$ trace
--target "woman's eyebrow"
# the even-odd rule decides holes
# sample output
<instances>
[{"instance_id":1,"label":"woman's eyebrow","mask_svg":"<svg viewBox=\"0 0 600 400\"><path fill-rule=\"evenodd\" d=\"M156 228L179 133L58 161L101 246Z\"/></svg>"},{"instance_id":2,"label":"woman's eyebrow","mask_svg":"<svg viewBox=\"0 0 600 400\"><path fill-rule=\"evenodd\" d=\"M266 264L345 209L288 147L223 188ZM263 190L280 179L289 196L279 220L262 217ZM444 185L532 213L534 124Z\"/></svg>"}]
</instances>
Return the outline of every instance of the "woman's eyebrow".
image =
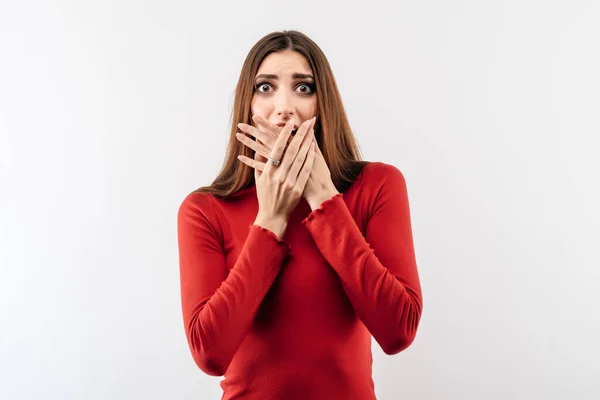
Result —
<instances>
[{"instance_id":1,"label":"woman's eyebrow","mask_svg":"<svg viewBox=\"0 0 600 400\"><path fill-rule=\"evenodd\" d=\"M311 74L295 73L291 75L293 79L310 79L314 80L314 78ZM260 74L255 77L255 79L263 78L268 79L273 79L277 80L278 79L278 75L272 74Z\"/></svg>"}]
</instances>

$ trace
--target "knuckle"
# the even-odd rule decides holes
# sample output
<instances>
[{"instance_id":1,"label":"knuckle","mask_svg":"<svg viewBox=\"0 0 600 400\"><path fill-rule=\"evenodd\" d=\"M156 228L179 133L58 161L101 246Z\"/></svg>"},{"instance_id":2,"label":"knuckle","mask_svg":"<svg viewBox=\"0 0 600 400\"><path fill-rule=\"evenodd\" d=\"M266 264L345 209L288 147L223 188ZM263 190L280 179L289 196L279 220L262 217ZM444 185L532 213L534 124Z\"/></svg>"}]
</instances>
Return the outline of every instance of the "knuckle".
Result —
<instances>
[{"instance_id":1,"label":"knuckle","mask_svg":"<svg viewBox=\"0 0 600 400\"><path fill-rule=\"evenodd\" d=\"M294 185L288 180L286 180L283 184L283 186L287 192L292 192L294 189Z\"/></svg>"}]
</instances>

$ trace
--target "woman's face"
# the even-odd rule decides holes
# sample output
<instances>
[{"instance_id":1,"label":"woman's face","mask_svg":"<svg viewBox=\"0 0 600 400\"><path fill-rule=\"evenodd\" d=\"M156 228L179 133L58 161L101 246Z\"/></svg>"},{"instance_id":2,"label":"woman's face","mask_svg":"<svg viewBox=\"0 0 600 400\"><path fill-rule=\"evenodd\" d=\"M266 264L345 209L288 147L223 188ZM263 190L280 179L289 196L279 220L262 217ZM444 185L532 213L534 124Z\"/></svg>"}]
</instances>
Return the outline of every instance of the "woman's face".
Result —
<instances>
[{"instance_id":1,"label":"woman's face","mask_svg":"<svg viewBox=\"0 0 600 400\"><path fill-rule=\"evenodd\" d=\"M286 122L294 116L296 129L303 123L317 114L317 99L312 71L307 61L303 55L295 51L287 50L269 54L262 62L255 78L255 90L251 105L252 115L257 115L269 121L275 125ZM290 135L290 140L294 137Z\"/></svg>"}]
</instances>

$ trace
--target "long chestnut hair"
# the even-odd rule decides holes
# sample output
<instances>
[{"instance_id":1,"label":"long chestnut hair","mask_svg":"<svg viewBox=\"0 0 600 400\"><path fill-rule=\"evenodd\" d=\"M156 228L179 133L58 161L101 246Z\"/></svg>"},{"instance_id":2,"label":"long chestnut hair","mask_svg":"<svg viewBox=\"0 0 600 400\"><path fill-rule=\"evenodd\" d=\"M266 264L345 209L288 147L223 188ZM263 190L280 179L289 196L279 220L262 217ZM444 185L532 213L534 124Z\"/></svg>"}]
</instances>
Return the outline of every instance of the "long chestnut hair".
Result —
<instances>
[{"instance_id":1,"label":"long chestnut hair","mask_svg":"<svg viewBox=\"0 0 600 400\"><path fill-rule=\"evenodd\" d=\"M231 121L230 135L224 162L220 172L211 185L198 188L193 193L206 192L223 199L254 184L254 170L236 157L241 154L254 159L254 151L236 139L237 125L240 121L252 126L251 103L256 89L254 78L263 59L272 52L291 50L301 53L307 60L313 72L317 99L318 117L314 127L315 137L330 171L332 181L339 192L345 192L356 179L367 162L361 160L359 147L349 125L335 80L327 59L317 44L304 34L294 30L269 33L259 40L251 49L244 62L235 91L235 98Z\"/></svg>"}]
</instances>

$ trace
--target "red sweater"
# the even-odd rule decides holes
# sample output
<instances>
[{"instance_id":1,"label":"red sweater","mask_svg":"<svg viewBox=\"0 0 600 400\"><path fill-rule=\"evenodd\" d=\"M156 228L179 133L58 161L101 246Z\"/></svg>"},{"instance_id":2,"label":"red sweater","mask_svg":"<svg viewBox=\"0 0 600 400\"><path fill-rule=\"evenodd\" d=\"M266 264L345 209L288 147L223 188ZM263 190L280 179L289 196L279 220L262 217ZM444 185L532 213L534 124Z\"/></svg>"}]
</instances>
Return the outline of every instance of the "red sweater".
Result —
<instances>
[{"instance_id":1,"label":"red sweater","mask_svg":"<svg viewBox=\"0 0 600 400\"><path fill-rule=\"evenodd\" d=\"M226 377L220 381L224 399L355 399L360 400L375 399L372 371L371 334L386 354L396 354L407 348L414 340L421 316L423 301L414 250L407 190L403 175L396 167L380 162L369 162L349 189L325 201L314 211L303 198L290 216L285 237L280 241L272 231L253 224L258 210L255 186L244 189L224 201L205 193L190 194L182 201L178 214L178 235L183 319L188 342L193 358L200 369L209 375Z\"/></svg>"}]
</instances>

